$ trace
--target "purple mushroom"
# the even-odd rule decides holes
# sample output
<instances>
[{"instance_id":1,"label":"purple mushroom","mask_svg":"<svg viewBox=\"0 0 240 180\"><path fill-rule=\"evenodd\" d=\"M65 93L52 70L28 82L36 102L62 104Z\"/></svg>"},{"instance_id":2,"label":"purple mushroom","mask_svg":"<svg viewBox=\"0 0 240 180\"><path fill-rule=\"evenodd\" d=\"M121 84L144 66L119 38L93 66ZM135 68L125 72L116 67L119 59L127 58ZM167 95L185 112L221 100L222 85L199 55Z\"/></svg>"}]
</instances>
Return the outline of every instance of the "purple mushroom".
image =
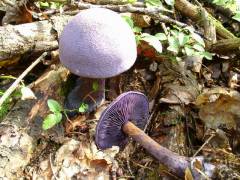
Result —
<instances>
[{"instance_id":1,"label":"purple mushroom","mask_svg":"<svg viewBox=\"0 0 240 180\"><path fill-rule=\"evenodd\" d=\"M69 69L72 73L81 77L77 86L69 95L69 99L73 100L69 105L71 109L77 109L82 101L84 101L88 98L87 103L90 103L90 111L96 107L98 103L95 103L93 99L100 103L105 97L105 83L104 79L115 76L129 69L135 62L137 55L137 51L134 33L133 32L128 24L122 19L120 15L110 10L102 8L93 8L91 9L83 10L72 19L64 28L59 40L59 45L60 59L61 63ZM94 96L92 86L96 81L99 86Z\"/></svg>"},{"instance_id":2,"label":"purple mushroom","mask_svg":"<svg viewBox=\"0 0 240 180\"><path fill-rule=\"evenodd\" d=\"M109 106L102 114L97 125L95 139L96 144L100 149L104 149L109 148L113 146L118 146L122 148L126 145L128 136L132 138L139 143L151 154L161 163L165 165L174 173L181 177L184 177L186 168L191 169L194 176L198 179L201 175L195 170L193 165L196 160L203 164L203 157L188 158L190 157L181 156L175 153L160 145L152 139L146 134L141 130L146 126L147 120L149 116L149 106L148 101L145 95L138 92L131 91L122 94L113 102ZM204 171L207 173L212 174L212 166L208 164L209 171Z\"/></svg>"},{"instance_id":3,"label":"purple mushroom","mask_svg":"<svg viewBox=\"0 0 240 180\"><path fill-rule=\"evenodd\" d=\"M130 91L120 95L115 101L110 104L108 108L104 111L100 118L96 131L96 142L97 146L101 149L105 149L114 146L118 146L122 148L125 146L128 141L128 137L122 130L125 124L129 122L133 122L137 126L142 129L144 128L147 122L149 115L149 106L148 101L145 95L138 92Z\"/></svg>"}]
</instances>

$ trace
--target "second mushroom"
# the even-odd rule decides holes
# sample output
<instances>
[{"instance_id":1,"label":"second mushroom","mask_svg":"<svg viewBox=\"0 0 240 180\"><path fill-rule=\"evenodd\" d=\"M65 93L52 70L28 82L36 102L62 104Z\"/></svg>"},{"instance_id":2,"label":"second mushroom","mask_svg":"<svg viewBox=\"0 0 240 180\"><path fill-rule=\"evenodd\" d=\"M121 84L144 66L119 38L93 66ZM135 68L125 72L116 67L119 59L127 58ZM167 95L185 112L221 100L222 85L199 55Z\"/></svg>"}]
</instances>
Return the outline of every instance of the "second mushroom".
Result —
<instances>
[{"instance_id":1,"label":"second mushroom","mask_svg":"<svg viewBox=\"0 0 240 180\"><path fill-rule=\"evenodd\" d=\"M97 125L95 139L96 145L101 149L105 149L110 148L113 146L118 146L122 148L125 146L128 140L128 136L132 138L139 143L152 155L161 163L165 165L174 173L181 177L184 177L186 168L189 168L192 172L193 176L198 179L202 176L196 169L194 164L198 161L202 166L201 170L211 177L213 173L214 167L213 165L203 162L203 157L200 156L191 158L189 157L181 156L175 153L160 145L151 138L140 129L144 128L148 120L149 114L149 104L147 98L144 94L135 91L131 91L121 94L115 101L114 100L102 114Z\"/></svg>"}]
</instances>

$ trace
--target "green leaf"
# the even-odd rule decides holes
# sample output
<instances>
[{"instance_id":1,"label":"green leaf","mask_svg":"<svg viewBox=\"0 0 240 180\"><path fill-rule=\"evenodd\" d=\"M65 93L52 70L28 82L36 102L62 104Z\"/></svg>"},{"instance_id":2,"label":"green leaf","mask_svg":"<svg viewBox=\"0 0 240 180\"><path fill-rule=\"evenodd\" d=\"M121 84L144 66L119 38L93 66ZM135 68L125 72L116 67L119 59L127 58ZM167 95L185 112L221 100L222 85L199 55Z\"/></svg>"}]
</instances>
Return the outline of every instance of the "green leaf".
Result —
<instances>
[{"instance_id":1,"label":"green leaf","mask_svg":"<svg viewBox=\"0 0 240 180\"><path fill-rule=\"evenodd\" d=\"M99 85L97 81L94 81L92 85L92 88L94 92L98 90L99 89Z\"/></svg>"},{"instance_id":2,"label":"green leaf","mask_svg":"<svg viewBox=\"0 0 240 180\"><path fill-rule=\"evenodd\" d=\"M205 50L203 46L199 44L194 44L193 47L194 49L200 52L204 52Z\"/></svg>"},{"instance_id":3,"label":"green leaf","mask_svg":"<svg viewBox=\"0 0 240 180\"><path fill-rule=\"evenodd\" d=\"M159 53L163 52L162 51L162 45L160 41L159 41L157 37L151 35L146 33L143 33L141 36L141 40L145 41L146 42L150 45Z\"/></svg>"},{"instance_id":4,"label":"green leaf","mask_svg":"<svg viewBox=\"0 0 240 180\"><path fill-rule=\"evenodd\" d=\"M51 99L50 98L47 102L49 109L51 112L57 113L62 111L62 106L55 100Z\"/></svg>"},{"instance_id":5,"label":"green leaf","mask_svg":"<svg viewBox=\"0 0 240 180\"><path fill-rule=\"evenodd\" d=\"M212 3L220 6L224 6L227 2L229 0L213 0L213 2Z\"/></svg>"},{"instance_id":6,"label":"green leaf","mask_svg":"<svg viewBox=\"0 0 240 180\"><path fill-rule=\"evenodd\" d=\"M240 12L236 13L232 18L233 19L239 22L240 22Z\"/></svg>"},{"instance_id":7,"label":"green leaf","mask_svg":"<svg viewBox=\"0 0 240 180\"><path fill-rule=\"evenodd\" d=\"M171 36L172 37L168 37L168 39L169 47L166 49L175 53L178 53L179 51L179 47L180 49L179 43L177 39L175 37Z\"/></svg>"},{"instance_id":8,"label":"green leaf","mask_svg":"<svg viewBox=\"0 0 240 180\"><path fill-rule=\"evenodd\" d=\"M174 37L178 37L179 35L179 31L175 30L170 30L170 32Z\"/></svg>"},{"instance_id":9,"label":"green leaf","mask_svg":"<svg viewBox=\"0 0 240 180\"><path fill-rule=\"evenodd\" d=\"M189 40L189 36L183 33L184 32L179 32L178 38L179 44L180 46L184 46Z\"/></svg>"},{"instance_id":10,"label":"green leaf","mask_svg":"<svg viewBox=\"0 0 240 180\"><path fill-rule=\"evenodd\" d=\"M167 40L167 36L163 33L159 33L155 34L155 36L158 40L162 41Z\"/></svg>"},{"instance_id":11,"label":"green leaf","mask_svg":"<svg viewBox=\"0 0 240 180\"><path fill-rule=\"evenodd\" d=\"M122 17L128 24L133 30L134 27L134 23L131 17L127 16L122 16Z\"/></svg>"},{"instance_id":12,"label":"green leaf","mask_svg":"<svg viewBox=\"0 0 240 180\"><path fill-rule=\"evenodd\" d=\"M82 113L86 112L88 109L88 104L84 103L81 103L80 107L79 108L79 112Z\"/></svg>"},{"instance_id":13,"label":"green leaf","mask_svg":"<svg viewBox=\"0 0 240 180\"><path fill-rule=\"evenodd\" d=\"M44 120L42 126L43 129L45 130L49 129L53 127L62 120L62 114L60 113L55 113L53 114L49 114Z\"/></svg>"},{"instance_id":14,"label":"green leaf","mask_svg":"<svg viewBox=\"0 0 240 180\"><path fill-rule=\"evenodd\" d=\"M170 6L174 6L175 0L165 0L165 3Z\"/></svg>"},{"instance_id":15,"label":"green leaf","mask_svg":"<svg viewBox=\"0 0 240 180\"><path fill-rule=\"evenodd\" d=\"M213 54L206 51L199 53L204 56L206 59L211 60L212 60Z\"/></svg>"},{"instance_id":16,"label":"green leaf","mask_svg":"<svg viewBox=\"0 0 240 180\"><path fill-rule=\"evenodd\" d=\"M142 30L140 27L136 26L133 28L133 31L136 33L140 33Z\"/></svg>"},{"instance_id":17,"label":"green leaf","mask_svg":"<svg viewBox=\"0 0 240 180\"><path fill-rule=\"evenodd\" d=\"M192 47L186 46L185 45L184 49L187 56L192 56L194 53L195 52L194 49L190 48Z\"/></svg>"},{"instance_id":18,"label":"green leaf","mask_svg":"<svg viewBox=\"0 0 240 180\"><path fill-rule=\"evenodd\" d=\"M127 2L131 4L132 4L138 1L136 0L128 0Z\"/></svg>"},{"instance_id":19,"label":"green leaf","mask_svg":"<svg viewBox=\"0 0 240 180\"><path fill-rule=\"evenodd\" d=\"M40 8L48 8L50 6L48 2L39 2Z\"/></svg>"},{"instance_id":20,"label":"green leaf","mask_svg":"<svg viewBox=\"0 0 240 180\"><path fill-rule=\"evenodd\" d=\"M201 36L193 32L192 34L191 32L191 37L197 42L204 47L205 47L205 45L204 41Z\"/></svg>"},{"instance_id":21,"label":"green leaf","mask_svg":"<svg viewBox=\"0 0 240 180\"><path fill-rule=\"evenodd\" d=\"M135 38L137 45L139 44L141 40L141 36L139 35L135 35Z\"/></svg>"},{"instance_id":22,"label":"green leaf","mask_svg":"<svg viewBox=\"0 0 240 180\"><path fill-rule=\"evenodd\" d=\"M159 6L157 7L162 6L162 4L160 0L145 0L144 3L145 3L147 7L155 6Z\"/></svg>"}]
</instances>

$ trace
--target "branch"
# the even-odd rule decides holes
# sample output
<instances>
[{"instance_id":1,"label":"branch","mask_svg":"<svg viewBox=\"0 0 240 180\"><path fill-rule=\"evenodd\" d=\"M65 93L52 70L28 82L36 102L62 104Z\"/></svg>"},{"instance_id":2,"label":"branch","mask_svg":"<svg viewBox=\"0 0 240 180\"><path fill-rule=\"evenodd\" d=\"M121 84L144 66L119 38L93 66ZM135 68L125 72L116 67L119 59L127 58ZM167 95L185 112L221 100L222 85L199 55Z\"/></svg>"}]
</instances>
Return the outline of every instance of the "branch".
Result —
<instances>
[{"instance_id":1,"label":"branch","mask_svg":"<svg viewBox=\"0 0 240 180\"><path fill-rule=\"evenodd\" d=\"M80 2L75 4L79 7L79 9L98 8L104 8L111 9L111 10L123 13L124 12L139 13L143 14L148 15L154 19L162 22L175 24L181 27L186 27L187 25L171 18L165 15L164 15L160 13L165 13L172 14L173 12L167 9L160 7L153 7L149 8L141 7L136 7L128 4L126 5L95 5L88 3L84 3Z\"/></svg>"},{"instance_id":2,"label":"branch","mask_svg":"<svg viewBox=\"0 0 240 180\"><path fill-rule=\"evenodd\" d=\"M19 84L23 79L37 64L44 59L47 54L45 51L39 58L38 58L25 70L14 82L4 93L0 99L0 108L2 105L8 97L12 94Z\"/></svg>"},{"instance_id":3,"label":"branch","mask_svg":"<svg viewBox=\"0 0 240 180\"><path fill-rule=\"evenodd\" d=\"M213 44L212 45L210 49L210 52L218 53L219 54L224 55L232 53L236 53L236 51L240 52L240 38L234 38L230 39L225 39L217 41L217 43Z\"/></svg>"},{"instance_id":4,"label":"branch","mask_svg":"<svg viewBox=\"0 0 240 180\"><path fill-rule=\"evenodd\" d=\"M201 24L203 19L202 18L201 10L199 7L195 6L186 0L176 0L175 3L175 8L179 11L184 15L188 17L194 21L199 24ZM231 38L236 38L232 33L225 28L223 26L220 22L209 14L208 13L208 17L216 27L217 34L221 37L226 39Z\"/></svg>"},{"instance_id":5,"label":"branch","mask_svg":"<svg viewBox=\"0 0 240 180\"><path fill-rule=\"evenodd\" d=\"M48 20L18 25L9 25L0 27L0 35L1 39L0 48L0 61L3 60L12 58L12 57L26 53L30 51L37 52L42 52L57 49L58 47L58 36L66 23L72 17L64 15L60 16L54 16L49 20Z\"/></svg>"}]
</instances>

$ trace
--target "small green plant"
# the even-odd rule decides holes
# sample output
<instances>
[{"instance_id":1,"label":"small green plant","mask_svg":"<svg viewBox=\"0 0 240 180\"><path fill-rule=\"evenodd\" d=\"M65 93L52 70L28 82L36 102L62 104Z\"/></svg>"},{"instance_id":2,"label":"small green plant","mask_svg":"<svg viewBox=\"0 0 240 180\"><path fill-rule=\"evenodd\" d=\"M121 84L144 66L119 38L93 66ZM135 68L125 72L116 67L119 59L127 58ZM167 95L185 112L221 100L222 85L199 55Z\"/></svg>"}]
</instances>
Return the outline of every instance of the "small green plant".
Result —
<instances>
[{"instance_id":1,"label":"small green plant","mask_svg":"<svg viewBox=\"0 0 240 180\"><path fill-rule=\"evenodd\" d=\"M42 128L45 130L49 129L53 127L57 124L60 123L64 114L68 119L67 115L67 112L77 111L81 113L86 113L89 108L88 104L87 104L83 102L81 103L78 109L74 110L72 110L64 109L57 101L52 99L48 99L47 103L48 107L51 112L51 114L49 114L45 117L43 121ZM91 96L90 94L97 91L99 89L99 85L98 82L94 81L92 85L92 90L87 96L83 98L83 101L86 97ZM91 97L93 100L93 101L95 100Z\"/></svg>"},{"instance_id":2,"label":"small green plant","mask_svg":"<svg viewBox=\"0 0 240 180\"><path fill-rule=\"evenodd\" d=\"M88 104L84 103L81 103L78 111L82 113L86 112L88 109Z\"/></svg>"},{"instance_id":3,"label":"small green plant","mask_svg":"<svg viewBox=\"0 0 240 180\"><path fill-rule=\"evenodd\" d=\"M224 6L232 4L234 4L234 1L236 0L213 0L213 2L212 3L220 6Z\"/></svg>"},{"instance_id":4,"label":"small green plant","mask_svg":"<svg viewBox=\"0 0 240 180\"><path fill-rule=\"evenodd\" d=\"M159 42L159 38L158 36L154 36L150 34L146 33L142 33L141 31L143 30L139 27L135 26L134 27L134 23L132 19L130 18L132 17L124 16L123 17L124 19L129 25L132 29L135 34L135 36L137 44L141 43L140 42L140 41L144 41L148 43L151 46L159 53L163 52L162 51L162 45L160 41Z\"/></svg>"},{"instance_id":5,"label":"small green plant","mask_svg":"<svg viewBox=\"0 0 240 180\"><path fill-rule=\"evenodd\" d=\"M95 80L92 85L92 88L94 92L98 90L99 89L99 85Z\"/></svg>"},{"instance_id":6,"label":"small green plant","mask_svg":"<svg viewBox=\"0 0 240 180\"><path fill-rule=\"evenodd\" d=\"M144 2L147 7L155 6L159 6L157 7L162 6L161 0L145 0Z\"/></svg>"},{"instance_id":7,"label":"small green plant","mask_svg":"<svg viewBox=\"0 0 240 180\"><path fill-rule=\"evenodd\" d=\"M62 106L56 101L52 99L49 99L47 102L47 104L49 108L49 109L52 113L48 115L45 118L42 125L42 128L45 130L52 128L52 127L61 122L62 118L62 114L63 110Z\"/></svg>"},{"instance_id":8,"label":"small green plant","mask_svg":"<svg viewBox=\"0 0 240 180\"><path fill-rule=\"evenodd\" d=\"M233 17L232 15L232 19L236 20L236 21L240 22L240 11L238 11L238 13L237 11ZM240 7L239 6L239 8L240 8Z\"/></svg>"},{"instance_id":9,"label":"small green plant","mask_svg":"<svg viewBox=\"0 0 240 180\"><path fill-rule=\"evenodd\" d=\"M44 118L42 126L43 130L47 130L53 127L62 121L63 115L65 115L67 119L67 112L78 111L76 110L68 110L63 108L57 101L52 99L48 99L47 103L48 107L51 112L51 114L49 114ZM88 105L82 102L79 107L78 112L83 113L87 111L88 109Z\"/></svg>"},{"instance_id":10,"label":"small green plant","mask_svg":"<svg viewBox=\"0 0 240 180\"><path fill-rule=\"evenodd\" d=\"M238 0L213 0L213 2L212 3L217 5L220 6L225 7L223 8L228 8L232 11L234 15L233 14L232 19L236 20L236 21L240 22L240 4Z\"/></svg>"},{"instance_id":11,"label":"small green plant","mask_svg":"<svg viewBox=\"0 0 240 180\"><path fill-rule=\"evenodd\" d=\"M196 33L190 28L185 28L183 29L171 29L168 34L167 39L169 45L167 48L167 50L171 52L175 55L182 56L182 55L193 56L202 56L207 59L210 60L212 59L212 54L206 51L205 50L205 44L201 36Z\"/></svg>"},{"instance_id":12,"label":"small green plant","mask_svg":"<svg viewBox=\"0 0 240 180\"><path fill-rule=\"evenodd\" d=\"M141 32L141 28L134 26L134 24L133 20L129 17L125 16L126 17L123 17L130 26L134 32L135 34L136 40L139 45L140 41L142 41L146 42L155 49L157 53L163 53L163 48L162 44L168 45L165 51L164 52L165 54L169 55L170 58L173 57L180 59L180 57L187 55L188 56L201 56L211 61L213 54L206 51L205 50L205 45L204 41L201 36L196 33L195 33L193 29L189 27L183 28L176 27L168 30L167 34L163 33L158 33L154 35L152 35L147 33L143 33Z\"/></svg>"},{"instance_id":13,"label":"small green plant","mask_svg":"<svg viewBox=\"0 0 240 180\"><path fill-rule=\"evenodd\" d=\"M35 2L36 6L42 9L57 9L62 10L63 6L63 5L67 3L67 0L57 0L52 2L50 1L41 1Z\"/></svg>"}]
</instances>

